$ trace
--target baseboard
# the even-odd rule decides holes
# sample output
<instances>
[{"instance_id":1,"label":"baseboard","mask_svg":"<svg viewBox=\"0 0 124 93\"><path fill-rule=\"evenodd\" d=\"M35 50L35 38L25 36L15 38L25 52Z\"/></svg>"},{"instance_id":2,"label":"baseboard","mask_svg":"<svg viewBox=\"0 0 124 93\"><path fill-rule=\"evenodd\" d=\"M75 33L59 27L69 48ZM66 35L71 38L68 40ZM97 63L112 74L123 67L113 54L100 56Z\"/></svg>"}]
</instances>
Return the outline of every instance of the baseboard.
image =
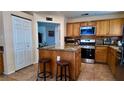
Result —
<instances>
[{"instance_id":1,"label":"baseboard","mask_svg":"<svg viewBox=\"0 0 124 93\"><path fill-rule=\"evenodd\" d=\"M9 75L13 73L15 73L15 71L13 71L6 73L5 71L4 73L5 75Z\"/></svg>"}]
</instances>

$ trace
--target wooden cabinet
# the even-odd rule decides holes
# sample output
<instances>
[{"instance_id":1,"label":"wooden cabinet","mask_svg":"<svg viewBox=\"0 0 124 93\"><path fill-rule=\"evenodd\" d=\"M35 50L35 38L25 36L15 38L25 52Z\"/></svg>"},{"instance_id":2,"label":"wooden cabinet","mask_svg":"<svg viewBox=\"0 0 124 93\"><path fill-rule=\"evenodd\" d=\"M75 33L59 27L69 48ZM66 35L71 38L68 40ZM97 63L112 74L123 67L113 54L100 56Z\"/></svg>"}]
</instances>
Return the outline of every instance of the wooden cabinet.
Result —
<instances>
[{"instance_id":1,"label":"wooden cabinet","mask_svg":"<svg viewBox=\"0 0 124 93\"><path fill-rule=\"evenodd\" d=\"M124 19L120 18L122 19L113 19L107 20L93 21L86 22L74 23L67 23L67 36L80 36L80 26L96 26L96 36L122 36L122 31L123 31L122 27L123 29Z\"/></svg>"},{"instance_id":2,"label":"wooden cabinet","mask_svg":"<svg viewBox=\"0 0 124 93\"><path fill-rule=\"evenodd\" d=\"M67 36L79 36L80 34L80 23L67 23Z\"/></svg>"},{"instance_id":3,"label":"wooden cabinet","mask_svg":"<svg viewBox=\"0 0 124 93\"><path fill-rule=\"evenodd\" d=\"M87 22L82 22L81 21L80 26L87 26L88 25Z\"/></svg>"},{"instance_id":4,"label":"wooden cabinet","mask_svg":"<svg viewBox=\"0 0 124 93\"><path fill-rule=\"evenodd\" d=\"M105 36L109 34L109 20L103 20L101 21L97 21L97 22L96 35L99 36Z\"/></svg>"},{"instance_id":5,"label":"wooden cabinet","mask_svg":"<svg viewBox=\"0 0 124 93\"><path fill-rule=\"evenodd\" d=\"M99 36L122 36L122 33L123 29L122 31L123 23L123 19L113 19L109 20L105 20L97 21L97 26L96 35Z\"/></svg>"},{"instance_id":6,"label":"wooden cabinet","mask_svg":"<svg viewBox=\"0 0 124 93\"><path fill-rule=\"evenodd\" d=\"M82 22L81 21L80 26L96 26L96 22L94 21L89 21L87 22Z\"/></svg>"},{"instance_id":7,"label":"wooden cabinet","mask_svg":"<svg viewBox=\"0 0 124 93\"><path fill-rule=\"evenodd\" d=\"M95 55L95 61L101 63L107 63L107 47L105 46L96 46Z\"/></svg>"},{"instance_id":8,"label":"wooden cabinet","mask_svg":"<svg viewBox=\"0 0 124 93\"><path fill-rule=\"evenodd\" d=\"M73 36L79 36L80 34L80 23L74 23L73 26Z\"/></svg>"},{"instance_id":9,"label":"wooden cabinet","mask_svg":"<svg viewBox=\"0 0 124 93\"><path fill-rule=\"evenodd\" d=\"M0 74L4 73L3 72L3 55L4 54L0 53Z\"/></svg>"},{"instance_id":10,"label":"wooden cabinet","mask_svg":"<svg viewBox=\"0 0 124 93\"><path fill-rule=\"evenodd\" d=\"M116 55L117 51L110 47L108 49L108 64L111 70L113 75L115 76L116 70L116 57L117 53Z\"/></svg>"},{"instance_id":11,"label":"wooden cabinet","mask_svg":"<svg viewBox=\"0 0 124 93\"><path fill-rule=\"evenodd\" d=\"M67 34L66 32L67 36L73 36L73 23L67 23Z\"/></svg>"},{"instance_id":12,"label":"wooden cabinet","mask_svg":"<svg viewBox=\"0 0 124 93\"><path fill-rule=\"evenodd\" d=\"M76 76L78 76L80 74L81 70L81 49L79 49L79 50L75 52L75 63L76 61L75 65L76 71L75 72ZM79 77L77 77L77 78L78 78Z\"/></svg>"},{"instance_id":13,"label":"wooden cabinet","mask_svg":"<svg viewBox=\"0 0 124 93\"><path fill-rule=\"evenodd\" d=\"M109 35L112 36L121 36L122 34L123 28L122 30L123 24L123 19L113 19L111 20L110 21L110 28Z\"/></svg>"}]
</instances>

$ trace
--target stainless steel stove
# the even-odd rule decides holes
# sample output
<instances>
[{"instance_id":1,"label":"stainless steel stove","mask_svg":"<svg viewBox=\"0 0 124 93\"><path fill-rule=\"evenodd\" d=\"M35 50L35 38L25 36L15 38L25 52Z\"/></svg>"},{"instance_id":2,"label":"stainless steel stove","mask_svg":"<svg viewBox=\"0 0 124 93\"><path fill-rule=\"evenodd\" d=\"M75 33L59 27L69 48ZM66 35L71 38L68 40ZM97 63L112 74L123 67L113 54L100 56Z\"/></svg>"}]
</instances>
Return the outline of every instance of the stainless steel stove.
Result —
<instances>
[{"instance_id":1,"label":"stainless steel stove","mask_svg":"<svg viewBox=\"0 0 124 93\"><path fill-rule=\"evenodd\" d=\"M81 57L83 61L83 62L88 63L94 63L95 61L95 39L82 39L81 41L80 39L81 53Z\"/></svg>"}]
</instances>

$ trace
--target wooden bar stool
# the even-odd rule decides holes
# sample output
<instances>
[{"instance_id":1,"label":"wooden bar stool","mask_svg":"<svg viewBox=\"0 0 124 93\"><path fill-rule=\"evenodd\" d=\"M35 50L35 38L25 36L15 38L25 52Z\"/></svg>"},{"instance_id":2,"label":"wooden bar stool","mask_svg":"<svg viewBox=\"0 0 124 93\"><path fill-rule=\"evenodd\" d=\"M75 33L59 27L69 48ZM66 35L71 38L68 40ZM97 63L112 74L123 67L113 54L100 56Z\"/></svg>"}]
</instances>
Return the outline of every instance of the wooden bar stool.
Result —
<instances>
[{"instance_id":1,"label":"wooden bar stool","mask_svg":"<svg viewBox=\"0 0 124 93\"><path fill-rule=\"evenodd\" d=\"M51 77L52 79L52 70L51 66L50 62L51 64L51 59L49 58L43 58L39 60L38 65L37 79L37 82L39 78L43 78L44 80L45 82L46 80L46 78ZM46 71L46 64L49 64L49 70L51 71ZM41 71L40 65L43 64L43 71L41 73L40 69ZM47 74L48 74L48 75L47 76Z\"/></svg>"},{"instance_id":2,"label":"wooden bar stool","mask_svg":"<svg viewBox=\"0 0 124 93\"><path fill-rule=\"evenodd\" d=\"M58 78L60 78L60 80L63 80L63 76L65 81L67 81L67 79L69 80L70 79L70 76L69 75L70 75L69 62L65 60L61 60L61 61L57 62L57 68L56 68L56 82L58 80ZM60 72L60 75L58 75L58 67L60 67L60 71L59 72ZM68 73L68 76L67 73ZM68 68L68 69L67 68ZM64 70L63 70L64 69ZM64 72L63 71L64 71ZM67 72L66 72L67 71Z\"/></svg>"}]
</instances>

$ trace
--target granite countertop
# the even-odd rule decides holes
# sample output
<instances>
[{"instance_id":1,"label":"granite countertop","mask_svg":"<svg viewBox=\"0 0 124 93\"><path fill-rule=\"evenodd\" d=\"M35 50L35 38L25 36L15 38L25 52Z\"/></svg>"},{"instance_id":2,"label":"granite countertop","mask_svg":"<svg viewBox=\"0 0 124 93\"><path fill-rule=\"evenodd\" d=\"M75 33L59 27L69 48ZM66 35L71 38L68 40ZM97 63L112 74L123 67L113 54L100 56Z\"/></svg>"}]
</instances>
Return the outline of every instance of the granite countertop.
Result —
<instances>
[{"instance_id":1,"label":"granite countertop","mask_svg":"<svg viewBox=\"0 0 124 93\"><path fill-rule=\"evenodd\" d=\"M119 52L121 52L118 46L108 46Z\"/></svg>"},{"instance_id":2,"label":"granite countertop","mask_svg":"<svg viewBox=\"0 0 124 93\"><path fill-rule=\"evenodd\" d=\"M119 47L114 45L95 45L97 46L101 46L102 47L103 46L110 47L119 52L120 52Z\"/></svg>"},{"instance_id":3,"label":"granite countertop","mask_svg":"<svg viewBox=\"0 0 124 93\"><path fill-rule=\"evenodd\" d=\"M65 51L69 51L73 52L78 50L79 48L80 50L80 46L62 46L64 47L60 46L44 46L46 47L37 48L39 49L43 49L52 50L56 50Z\"/></svg>"},{"instance_id":4,"label":"granite countertop","mask_svg":"<svg viewBox=\"0 0 124 93\"><path fill-rule=\"evenodd\" d=\"M100 47L104 46L108 46L107 47L110 45L94 45L97 46L102 46Z\"/></svg>"}]
</instances>

